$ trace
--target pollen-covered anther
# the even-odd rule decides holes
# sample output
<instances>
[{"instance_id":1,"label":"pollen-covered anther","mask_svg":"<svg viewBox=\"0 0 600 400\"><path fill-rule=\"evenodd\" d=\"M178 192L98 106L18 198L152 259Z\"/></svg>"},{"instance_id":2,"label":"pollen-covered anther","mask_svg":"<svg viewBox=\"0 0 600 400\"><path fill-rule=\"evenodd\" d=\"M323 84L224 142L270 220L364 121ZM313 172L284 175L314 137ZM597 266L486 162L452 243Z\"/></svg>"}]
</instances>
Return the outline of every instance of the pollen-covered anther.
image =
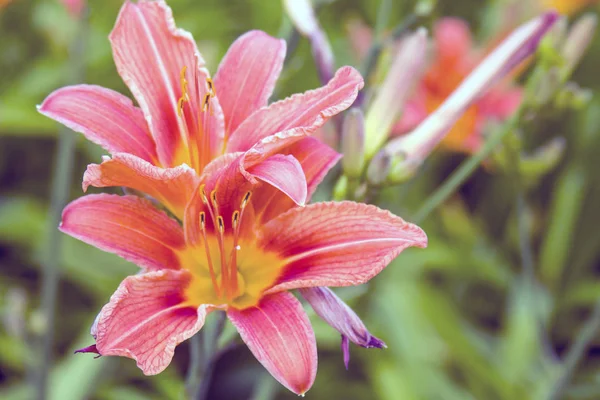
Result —
<instances>
[{"instance_id":1,"label":"pollen-covered anther","mask_svg":"<svg viewBox=\"0 0 600 400\"><path fill-rule=\"evenodd\" d=\"M210 108L210 112L212 116L212 110L210 107L210 99L216 97L216 91L214 85L214 84L211 78L206 78L207 88L208 86L207 92L204 96L202 110L202 112L207 112Z\"/></svg>"},{"instance_id":2,"label":"pollen-covered anther","mask_svg":"<svg viewBox=\"0 0 600 400\"><path fill-rule=\"evenodd\" d=\"M188 84L187 80L185 76L187 70L187 66L184 66L180 73L180 84L182 95L178 100L177 109L178 116L180 117L183 115L183 111L184 103L189 101L188 88Z\"/></svg>"}]
</instances>

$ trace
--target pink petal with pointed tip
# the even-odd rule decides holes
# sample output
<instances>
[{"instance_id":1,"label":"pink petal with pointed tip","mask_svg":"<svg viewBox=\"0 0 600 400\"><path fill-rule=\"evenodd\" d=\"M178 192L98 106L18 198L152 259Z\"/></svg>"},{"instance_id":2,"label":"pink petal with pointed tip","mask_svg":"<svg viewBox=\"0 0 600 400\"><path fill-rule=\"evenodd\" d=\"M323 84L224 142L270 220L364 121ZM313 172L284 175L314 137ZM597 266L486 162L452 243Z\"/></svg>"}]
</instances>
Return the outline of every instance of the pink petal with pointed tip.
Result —
<instances>
[{"instance_id":1,"label":"pink petal with pointed tip","mask_svg":"<svg viewBox=\"0 0 600 400\"><path fill-rule=\"evenodd\" d=\"M184 165L173 168L160 168L129 154L117 153L100 164L89 164L83 178L83 190L86 191L89 186L100 187L125 186L142 192L156 199L168 208L178 217L182 217L183 211L193 192L198 182L198 178L193 170L189 167Z\"/></svg>"},{"instance_id":2,"label":"pink petal with pointed tip","mask_svg":"<svg viewBox=\"0 0 600 400\"><path fill-rule=\"evenodd\" d=\"M197 120L200 114L202 93L206 92L206 78L208 74L204 68L204 62L190 33L176 28L171 10L164 1L144 1L137 3L127 1L122 8L114 28L110 35L114 59L119 73L135 97L145 116L156 143L158 156L163 167L174 166L176 151L189 142L188 131L190 135L197 134L202 124ZM180 75L183 67L187 67L186 77L188 89L189 101L184 104L185 118L178 117L178 102L182 94ZM220 111L220 107L215 104L212 111ZM214 97L211 102L218 103ZM220 114L212 112L216 117Z\"/></svg>"},{"instance_id":3,"label":"pink petal with pointed tip","mask_svg":"<svg viewBox=\"0 0 600 400\"><path fill-rule=\"evenodd\" d=\"M233 132L227 145L227 152L244 151L249 149L261 140L282 131L290 130L295 128L304 129L310 134L325 123L328 119L349 107L355 100L359 90L363 87L363 79L359 72L351 67L341 67L330 82L321 88L294 95L286 99L272 104L257 111L250 116Z\"/></svg>"},{"instance_id":4,"label":"pink petal with pointed tip","mask_svg":"<svg viewBox=\"0 0 600 400\"><path fill-rule=\"evenodd\" d=\"M146 376L160 373L170 364L176 346L199 331L203 325L206 317L216 307L208 305L193 306L187 303L183 293L192 278L188 271L169 271L165 270L127 277L122 283L99 314L95 330L97 352L103 356L114 355L133 358Z\"/></svg>"},{"instance_id":5,"label":"pink petal with pointed tip","mask_svg":"<svg viewBox=\"0 0 600 400\"><path fill-rule=\"evenodd\" d=\"M298 205L305 205L307 198L307 182L302 167L297 159L290 155L277 154L268 158L264 161L249 169L248 172L257 178L269 184L286 195Z\"/></svg>"},{"instance_id":6,"label":"pink petal with pointed tip","mask_svg":"<svg viewBox=\"0 0 600 400\"><path fill-rule=\"evenodd\" d=\"M157 158L155 144L148 130L142 111L133 105L132 101L119 93L99 86L89 85L77 85L62 88L55 91L49 95L38 109L40 113L61 123L73 130L81 133L94 143L98 144L111 153L123 152L132 154L154 164Z\"/></svg>"},{"instance_id":7,"label":"pink petal with pointed tip","mask_svg":"<svg viewBox=\"0 0 600 400\"><path fill-rule=\"evenodd\" d=\"M236 130L239 125L255 111L266 105L281 71L286 51L286 44L284 40L276 39L261 31L250 31L239 37L230 47L222 61L215 76L214 82L225 117L225 130L228 134Z\"/></svg>"},{"instance_id":8,"label":"pink petal with pointed tip","mask_svg":"<svg viewBox=\"0 0 600 400\"><path fill-rule=\"evenodd\" d=\"M421 228L375 206L345 201L310 204L303 208L293 209L266 224L262 229L263 236L260 243L264 250L278 253L287 265L275 286L266 292L270 293L295 288L321 286L345 286L365 283L375 276L408 246L427 247L427 237Z\"/></svg>"},{"instance_id":9,"label":"pink petal with pointed tip","mask_svg":"<svg viewBox=\"0 0 600 400\"><path fill-rule=\"evenodd\" d=\"M315 337L309 320L301 304L292 294L283 292L264 297L259 306L241 310L230 308L227 312L228 317L237 329L246 344L257 359L271 374L279 382L294 393L302 395L308 391L312 385L316 376L317 366L317 353Z\"/></svg>"},{"instance_id":10,"label":"pink petal with pointed tip","mask_svg":"<svg viewBox=\"0 0 600 400\"><path fill-rule=\"evenodd\" d=\"M313 137L306 137L283 149L282 153L292 155L300 164L304 174L307 184L307 202L328 172L341 158L341 154L319 140ZM296 205L290 198L274 187L263 187L253 193L253 198L252 202L256 213L261 223L265 223L292 208Z\"/></svg>"},{"instance_id":11,"label":"pink petal with pointed tip","mask_svg":"<svg viewBox=\"0 0 600 400\"><path fill-rule=\"evenodd\" d=\"M102 194L81 197L67 205L63 211L60 230L65 233L102 250L114 253L148 270L177 269L181 266L176 252L185 246L183 232L178 223L156 208L148 201L135 196L123 196Z\"/></svg>"}]
</instances>

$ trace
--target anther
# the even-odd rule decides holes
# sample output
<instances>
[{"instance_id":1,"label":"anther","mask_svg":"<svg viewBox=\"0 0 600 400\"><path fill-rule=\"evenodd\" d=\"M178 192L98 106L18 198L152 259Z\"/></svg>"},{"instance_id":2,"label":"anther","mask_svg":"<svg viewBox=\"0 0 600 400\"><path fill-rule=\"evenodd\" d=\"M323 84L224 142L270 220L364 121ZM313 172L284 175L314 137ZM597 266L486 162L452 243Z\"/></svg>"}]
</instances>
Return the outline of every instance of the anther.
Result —
<instances>
[{"instance_id":1,"label":"anther","mask_svg":"<svg viewBox=\"0 0 600 400\"><path fill-rule=\"evenodd\" d=\"M200 215L200 221L201 229L205 230L205 212L201 212Z\"/></svg>"},{"instance_id":2,"label":"anther","mask_svg":"<svg viewBox=\"0 0 600 400\"><path fill-rule=\"evenodd\" d=\"M218 210L218 204L216 194L216 189L211 192L211 198L213 207Z\"/></svg>"},{"instance_id":3,"label":"anther","mask_svg":"<svg viewBox=\"0 0 600 400\"><path fill-rule=\"evenodd\" d=\"M204 204L208 205L208 201L205 190L205 186L206 185L202 184L199 190L202 197L202 200Z\"/></svg>"},{"instance_id":4,"label":"anther","mask_svg":"<svg viewBox=\"0 0 600 400\"><path fill-rule=\"evenodd\" d=\"M186 79L185 76L187 70L187 66L184 66L181 71L180 74L180 85L182 94L181 96L178 100L177 108L178 116L181 117L183 113L183 109L184 103L189 101L188 90L188 84Z\"/></svg>"},{"instance_id":5,"label":"anther","mask_svg":"<svg viewBox=\"0 0 600 400\"><path fill-rule=\"evenodd\" d=\"M239 211L235 210L232 216L232 227L233 227L235 231L235 229L237 226L239 219L239 215L240 215Z\"/></svg>"},{"instance_id":6,"label":"anther","mask_svg":"<svg viewBox=\"0 0 600 400\"><path fill-rule=\"evenodd\" d=\"M245 208L249 201L251 197L251 191L248 191L244 196L240 206L242 209Z\"/></svg>"},{"instance_id":7,"label":"anther","mask_svg":"<svg viewBox=\"0 0 600 400\"><path fill-rule=\"evenodd\" d=\"M218 216L217 219L218 223L218 227L219 231L221 234L224 233L224 221L222 216Z\"/></svg>"},{"instance_id":8,"label":"anther","mask_svg":"<svg viewBox=\"0 0 600 400\"><path fill-rule=\"evenodd\" d=\"M207 77L206 81L208 88L207 92L204 96L202 110L202 112L206 112L210 109L211 116L212 114L212 109L210 106L210 99L216 96L216 91L212 79Z\"/></svg>"}]
</instances>

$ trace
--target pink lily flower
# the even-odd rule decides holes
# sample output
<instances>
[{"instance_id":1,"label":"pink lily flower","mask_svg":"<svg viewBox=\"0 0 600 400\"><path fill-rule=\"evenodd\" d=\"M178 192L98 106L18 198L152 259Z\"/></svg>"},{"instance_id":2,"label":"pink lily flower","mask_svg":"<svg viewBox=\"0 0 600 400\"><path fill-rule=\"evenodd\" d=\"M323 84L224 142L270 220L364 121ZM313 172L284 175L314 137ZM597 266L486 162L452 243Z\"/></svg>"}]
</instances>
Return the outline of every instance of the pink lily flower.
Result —
<instances>
[{"instance_id":1,"label":"pink lily flower","mask_svg":"<svg viewBox=\"0 0 600 400\"><path fill-rule=\"evenodd\" d=\"M91 332L97 343L79 351L133 358L145 374L157 374L166 368L172 359L176 345L198 332L210 311L223 310L257 359L278 381L294 393L303 394L311 387L316 376L317 354L314 332L300 302L287 291L299 288L318 314L342 333L345 363L348 359L348 340L366 347L383 347L383 342L371 336L357 316L325 287L363 284L375 276L408 246L426 247L427 237L420 228L374 206L350 202L329 202L298 206L287 195L274 186L248 180L232 160L241 157L286 159L289 155L269 155L276 142L262 142L261 149L241 156L225 154L205 167L199 188L186 208L182 226L147 200L135 196L89 195L74 201L65 208L60 229L67 234L136 263L143 269L140 273L126 278L99 314ZM308 199L332 164L317 165L322 153L316 137L297 142L297 153L304 155ZM291 178L287 171L257 164L274 182Z\"/></svg>"},{"instance_id":2,"label":"pink lily flower","mask_svg":"<svg viewBox=\"0 0 600 400\"><path fill-rule=\"evenodd\" d=\"M99 164L89 165L83 179L84 192L89 187L124 186L143 192L158 200L180 219L208 163L224 154L256 153L263 140L277 143L275 153L288 154L283 158L261 159L262 168L250 157L238 157L239 167L248 179L276 184L300 206L306 202L306 184L302 175L294 172L307 168L298 161L297 149L303 147L298 142L306 138L333 116L351 105L364 83L360 74L351 67L341 67L326 86L267 105L268 101L281 70L286 51L285 42L258 31L247 32L234 42L223 59L213 80L210 75L191 35L175 26L171 11L164 1L142 1L135 3L128 1L123 5L110 38L117 70L140 106L134 106L129 98L112 90L92 85L79 85L62 88L49 95L38 109L41 113L83 134L90 140L102 146L112 155ZM267 165L288 171L295 181L272 181ZM319 147L313 140L307 147ZM322 162L336 162L332 157Z\"/></svg>"}]
</instances>

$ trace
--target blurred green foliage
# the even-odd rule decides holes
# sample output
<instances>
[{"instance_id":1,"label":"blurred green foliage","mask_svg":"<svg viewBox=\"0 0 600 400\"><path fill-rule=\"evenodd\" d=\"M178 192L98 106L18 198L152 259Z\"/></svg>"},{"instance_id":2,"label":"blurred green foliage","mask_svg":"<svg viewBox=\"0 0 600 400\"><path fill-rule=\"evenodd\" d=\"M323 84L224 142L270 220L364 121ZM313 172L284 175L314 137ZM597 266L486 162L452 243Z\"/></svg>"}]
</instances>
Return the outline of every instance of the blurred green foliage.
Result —
<instances>
[{"instance_id":1,"label":"blurred green foliage","mask_svg":"<svg viewBox=\"0 0 600 400\"><path fill-rule=\"evenodd\" d=\"M308 396L317 399L550 399L561 379L568 377L561 399L600 399L600 342L597 331L572 370L565 370L565 357L573 347L600 296L600 138L600 102L596 96L599 89L600 41L597 37L572 79L595 93L590 104L577 110L545 109L521 131L525 150L532 151L552 138L564 137L567 150L554 169L536 175L524 188L516 188L514 175L481 166L451 199L421 222L431 241L427 250L408 250L367 286L338 291L361 315L373 333L385 340L389 348L381 351L353 347L349 372L343 367L338 334L312 315L319 345L319 374ZM76 22L56 0L15 0L0 11L0 317L0 399L32 399L31 373L40 360L33 343L44 328L39 313L44 244L48 234L47 217L58 125L37 113L35 107L47 94L69 81L69 48L76 31ZM183 399L184 378L189 356L187 343L178 347L174 363L161 375L146 378L129 359L72 355L73 350L90 344L89 325L122 278L137 271L134 265L65 236L61 248L61 272L53 366L50 377L50 399ZM248 29L261 29L273 35L289 35L289 24L278 1L171 0L177 25L192 32L212 72L231 41ZM226 350L217 363L208 398L294 398L271 379L243 345ZM107 38L120 7L121 0L89 1L89 39L85 50L86 81L128 93L114 67ZM463 159L463 155L435 154L411 182L382 190L379 204L408 219ZM338 65L359 64L351 52L345 22L357 17L374 27L379 3L369 0L320 1L318 16L331 41ZM276 90L279 97L316 87L319 83L307 41L299 39ZM500 2L468 0L459 2L439 0L432 20L448 14L465 18L485 37L486 25L503 6ZM70 198L82 196L79 183L86 164L98 161L103 151L79 137ZM397 25L414 8L415 1L393 1L386 26ZM523 233L534 262L530 273L523 265Z\"/></svg>"}]
</instances>

